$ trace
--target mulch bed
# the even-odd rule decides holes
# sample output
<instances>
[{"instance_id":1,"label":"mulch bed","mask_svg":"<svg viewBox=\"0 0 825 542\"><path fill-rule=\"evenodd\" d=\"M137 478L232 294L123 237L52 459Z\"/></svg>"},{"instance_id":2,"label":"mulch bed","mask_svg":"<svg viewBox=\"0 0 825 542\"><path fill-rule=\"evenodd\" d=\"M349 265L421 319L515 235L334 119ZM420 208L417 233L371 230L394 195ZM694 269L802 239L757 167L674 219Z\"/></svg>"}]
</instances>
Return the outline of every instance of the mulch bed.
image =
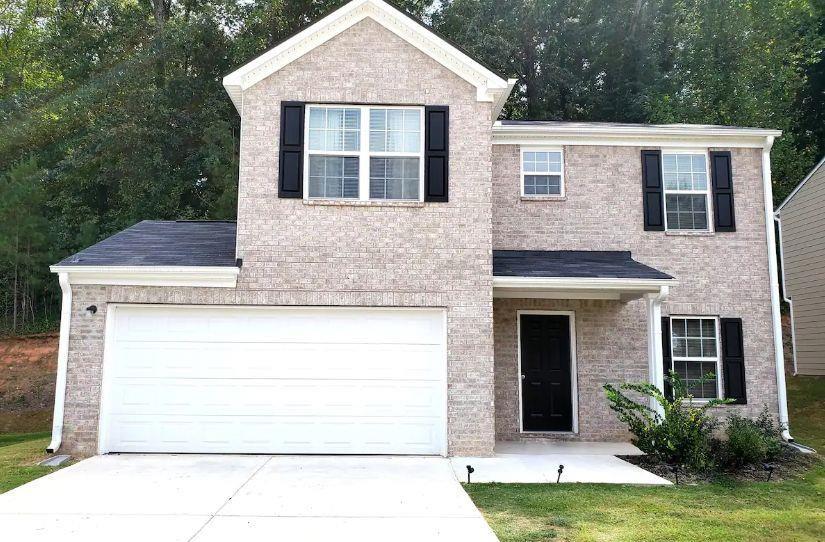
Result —
<instances>
[{"instance_id":1,"label":"mulch bed","mask_svg":"<svg viewBox=\"0 0 825 542\"><path fill-rule=\"evenodd\" d=\"M761 464L748 465L735 469L721 469L702 473L690 472L680 468L678 474L678 483L692 485L719 481L723 479L741 482L767 481L768 473ZM779 481L795 478L805 473L814 465L821 460L817 454L805 454L789 446L783 446L781 455L770 463L775 467L769 481ZM675 483L677 482L676 476L671 466L650 456L618 456L619 458Z\"/></svg>"}]
</instances>

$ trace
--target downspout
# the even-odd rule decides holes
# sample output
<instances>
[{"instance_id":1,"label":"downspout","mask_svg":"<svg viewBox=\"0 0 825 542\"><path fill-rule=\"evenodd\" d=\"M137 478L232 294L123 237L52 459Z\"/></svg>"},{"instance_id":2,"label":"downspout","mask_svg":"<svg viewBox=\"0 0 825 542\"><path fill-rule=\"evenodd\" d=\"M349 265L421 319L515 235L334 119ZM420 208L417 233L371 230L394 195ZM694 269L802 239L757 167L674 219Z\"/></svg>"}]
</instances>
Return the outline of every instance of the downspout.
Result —
<instances>
[{"instance_id":1,"label":"downspout","mask_svg":"<svg viewBox=\"0 0 825 542\"><path fill-rule=\"evenodd\" d=\"M783 439L789 442L793 442L793 438L789 432L789 424L783 350L777 265L776 256L776 239L773 218L773 201L770 162L770 151L774 141L774 136L768 136L762 152L763 194L764 200L766 235L767 239L768 263L769 274L774 350L779 418Z\"/></svg>"},{"instance_id":2,"label":"downspout","mask_svg":"<svg viewBox=\"0 0 825 542\"><path fill-rule=\"evenodd\" d=\"M774 212L774 218L779 236L779 251L782 270L782 299L788 304L790 313L791 332L793 361L793 375L798 375L797 360L796 336L794 319L793 304L792 299L788 296L787 289L787 283L785 271L784 243L783 238L781 216L779 212Z\"/></svg>"},{"instance_id":3,"label":"downspout","mask_svg":"<svg viewBox=\"0 0 825 542\"><path fill-rule=\"evenodd\" d=\"M68 273L58 273L59 282L62 292L62 300L56 382L53 420L52 439L46 450L49 453L54 453L61 447L62 437L67 371L72 295L71 286L69 282Z\"/></svg>"}]
</instances>

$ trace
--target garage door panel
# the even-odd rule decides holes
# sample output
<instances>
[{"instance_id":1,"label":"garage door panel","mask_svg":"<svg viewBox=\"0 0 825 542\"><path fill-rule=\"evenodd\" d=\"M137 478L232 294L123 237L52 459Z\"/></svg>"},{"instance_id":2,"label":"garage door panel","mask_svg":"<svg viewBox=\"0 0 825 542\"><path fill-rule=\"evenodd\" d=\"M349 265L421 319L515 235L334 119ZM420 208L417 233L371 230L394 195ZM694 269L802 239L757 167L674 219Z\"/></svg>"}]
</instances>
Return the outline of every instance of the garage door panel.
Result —
<instances>
[{"instance_id":1,"label":"garage door panel","mask_svg":"<svg viewBox=\"0 0 825 542\"><path fill-rule=\"evenodd\" d=\"M335 344L321 345L238 343L210 343L203 348L196 347L203 343L189 342L161 343L152 341L144 343L129 342L119 345L117 365L112 368L112 375L117 378L153 377L159 374L165 377L187 377L196 372L199 378L235 378L241 375L246 378L325 378L435 380L441 380L443 373L441 363L443 352L441 345L405 345L402 349L395 345L380 344L350 345ZM421 363L424 356L430 357L431 363Z\"/></svg>"},{"instance_id":2,"label":"garage door panel","mask_svg":"<svg viewBox=\"0 0 825 542\"><path fill-rule=\"evenodd\" d=\"M101 450L119 452L445 454L445 419L446 375L444 315L442 310L367 309L158 307L113 305L111 324L108 328L101 424Z\"/></svg>"},{"instance_id":3,"label":"garage door panel","mask_svg":"<svg viewBox=\"0 0 825 542\"><path fill-rule=\"evenodd\" d=\"M358 309L337 309L335 315L327 309L303 309L281 308L276 315L264 308L252 308L234 309L231 315L226 315L226 310L196 307L176 309L187 314L176 314L169 310L133 312L118 319L124 327L118 334L121 341L178 341L182 335L195 342L292 342L312 344L341 343L359 344L375 342L397 344L439 344L443 331L441 322L428 311L365 311Z\"/></svg>"},{"instance_id":4,"label":"garage door panel","mask_svg":"<svg viewBox=\"0 0 825 542\"><path fill-rule=\"evenodd\" d=\"M215 416L206 416L182 421L174 416L141 417L115 416L110 438L119 443L119 452L145 452L148 448L157 453L179 453L182 447L195 448L201 453L237 453L240 448L243 453L352 454L395 454L401 449L410 454L431 454L442 438L436 430L432 418L409 418L400 423L392 420L378 420L371 418L351 418L347 419L292 417L260 417L230 418Z\"/></svg>"},{"instance_id":5,"label":"garage door panel","mask_svg":"<svg viewBox=\"0 0 825 542\"><path fill-rule=\"evenodd\" d=\"M130 379L126 382L116 382L119 393L110 399L108 409L113 414L146 414L213 415L264 415L274 412L286 415L322 415L332 412L337 416L351 416L369 412L374 416L439 416L443 408L443 395L428 382L414 383L403 381L334 381L300 380L232 381L192 379Z\"/></svg>"}]
</instances>

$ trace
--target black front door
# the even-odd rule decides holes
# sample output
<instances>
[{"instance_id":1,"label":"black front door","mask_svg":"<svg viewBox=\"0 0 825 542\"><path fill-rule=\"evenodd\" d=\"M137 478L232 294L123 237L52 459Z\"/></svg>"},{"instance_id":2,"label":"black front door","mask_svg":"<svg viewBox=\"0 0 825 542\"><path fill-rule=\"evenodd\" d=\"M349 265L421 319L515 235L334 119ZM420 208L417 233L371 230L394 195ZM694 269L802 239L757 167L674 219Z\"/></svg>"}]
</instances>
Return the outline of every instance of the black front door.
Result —
<instances>
[{"instance_id":1,"label":"black front door","mask_svg":"<svg viewBox=\"0 0 825 542\"><path fill-rule=\"evenodd\" d=\"M526 315L520 315L521 370L523 431L572 431L571 362L570 324L568 315Z\"/></svg>"}]
</instances>

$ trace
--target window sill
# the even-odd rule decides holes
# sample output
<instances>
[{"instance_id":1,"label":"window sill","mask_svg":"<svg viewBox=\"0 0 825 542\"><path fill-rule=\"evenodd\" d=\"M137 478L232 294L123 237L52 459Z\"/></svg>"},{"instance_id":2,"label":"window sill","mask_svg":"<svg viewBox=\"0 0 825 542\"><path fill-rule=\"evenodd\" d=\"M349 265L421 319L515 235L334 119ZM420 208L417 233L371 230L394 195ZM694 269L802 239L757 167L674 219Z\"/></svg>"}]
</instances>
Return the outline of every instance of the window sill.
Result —
<instances>
[{"instance_id":1,"label":"window sill","mask_svg":"<svg viewBox=\"0 0 825 542\"><path fill-rule=\"evenodd\" d=\"M526 202L536 202L559 201L566 201L568 197L557 195L537 195L535 196L520 196L520 200Z\"/></svg>"},{"instance_id":2,"label":"window sill","mask_svg":"<svg viewBox=\"0 0 825 542\"><path fill-rule=\"evenodd\" d=\"M425 207L425 202L417 201L405 201L401 200L393 201L383 201L371 200L367 201L361 200L339 200L317 199L304 199L303 204L309 206L342 206L365 207L397 207L420 208Z\"/></svg>"},{"instance_id":3,"label":"window sill","mask_svg":"<svg viewBox=\"0 0 825 542\"><path fill-rule=\"evenodd\" d=\"M679 230L666 230L665 233L667 236L700 237L712 237L715 233L712 231L701 231Z\"/></svg>"}]
</instances>

